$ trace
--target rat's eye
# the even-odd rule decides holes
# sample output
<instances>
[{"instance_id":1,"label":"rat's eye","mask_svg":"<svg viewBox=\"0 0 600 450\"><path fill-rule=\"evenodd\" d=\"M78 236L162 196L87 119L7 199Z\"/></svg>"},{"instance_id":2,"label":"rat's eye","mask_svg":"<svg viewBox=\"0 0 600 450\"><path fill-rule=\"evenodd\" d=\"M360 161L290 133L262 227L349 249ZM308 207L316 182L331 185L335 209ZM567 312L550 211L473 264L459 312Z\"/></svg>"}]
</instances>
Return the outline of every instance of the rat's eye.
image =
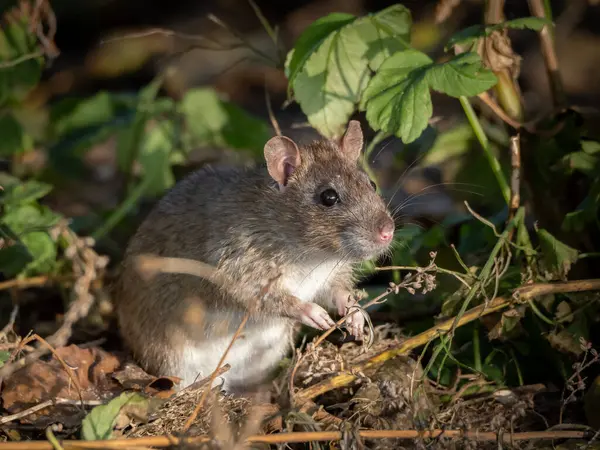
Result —
<instances>
[{"instance_id":1,"label":"rat's eye","mask_svg":"<svg viewBox=\"0 0 600 450\"><path fill-rule=\"evenodd\" d=\"M320 198L322 204L328 207L330 207L334 205L339 202L339 197L337 192L333 189L326 189L321 193Z\"/></svg>"},{"instance_id":2,"label":"rat's eye","mask_svg":"<svg viewBox=\"0 0 600 450\"><path fill-rule=\"evenodd\" d=\"M375 182L373 180L369 180L370 184L373 189L374 190L376 191L377 190L377 186Z\"/></svg>"}]
</instances>

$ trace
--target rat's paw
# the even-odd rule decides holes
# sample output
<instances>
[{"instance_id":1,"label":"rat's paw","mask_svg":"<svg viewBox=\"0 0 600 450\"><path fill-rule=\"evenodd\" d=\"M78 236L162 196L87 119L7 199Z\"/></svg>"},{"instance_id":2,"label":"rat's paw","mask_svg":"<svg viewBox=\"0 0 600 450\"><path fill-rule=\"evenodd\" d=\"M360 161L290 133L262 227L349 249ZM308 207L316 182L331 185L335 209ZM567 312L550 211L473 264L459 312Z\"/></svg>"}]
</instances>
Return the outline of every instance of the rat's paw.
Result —
<instances>
[{"instance_id":1,"label":"rat's paw","mask_svg":"<svg viewBox=\"0 0 600 450\"><path fill-rule=\"evenodd\" d=\"M364 336L365 319L364 314L360 311L355 310L357 309L353 309L349 312L351 314L345 322L348 332L358 340L362 340Z\"/></svg>"},{"instance_id":2,"label":"rat's paw","mask_svg":"<svg viewBox=\"0 0 600 450\"><path fill-rule=\"evenodd\" d=\"M355 303L351 296L351 292L344 290L338 290L333 293L333 299L339 315L343 317L347 314L349 307Z\"/></svg>"},{"instance_id":3,"label":"rat's paw","mask_svg":"<svg viewBox=\"0 0 600 450\"><path fill-rule=\"evenodd\" d=\"M335 325L335 323L324 308L314 303L303 303L300 308L300 314L299 321L306 325L310 326L317 329L326 330Z\"/></svg>"}]
</instances>

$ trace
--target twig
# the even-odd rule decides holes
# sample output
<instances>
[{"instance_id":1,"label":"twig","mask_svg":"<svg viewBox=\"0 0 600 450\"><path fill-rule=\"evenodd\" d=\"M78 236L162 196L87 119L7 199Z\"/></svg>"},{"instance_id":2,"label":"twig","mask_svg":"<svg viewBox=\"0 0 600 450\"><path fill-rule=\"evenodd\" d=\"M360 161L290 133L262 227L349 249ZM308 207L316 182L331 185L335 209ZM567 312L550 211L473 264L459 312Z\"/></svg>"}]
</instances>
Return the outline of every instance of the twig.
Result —
<instances>
[{"instance_id":1,"label":"twig","mask_svg":"<svg viewBox=\"0 0 600 450\"><path fill-rule=\"evenodd\" d=\"M523 124L511 118L491 97L486 91L478 95L479 99L489 107L499 118L512 127L516 129L520 129L523 125Z\"/></svg>"},{"instance_id":2,"label":"twig","mask_svg":"<svg viewBox=\"0 0 600 450\"><path fill-rule=\"evenodd\" d=\"M21 419L51 406L62 405L79 405L81 404L80 400L76 400L60 398L55 399L50 399L26 409L17 413L0 417L0 426L10 422ZM82 405L89 406L97 406L106 403L101 400L85 400Z\"/></svg>"},{"instance_id":3,"label":"twig","mask_svg":"<svg viewBox=\"0 0 600 450\"><path fill-rule=\"evenodd\" d=\"M270 95L268 89L266 75L265 77L265 84L264 88L265 92L265 101L268 113L269 118L277 136L281 136L282 134L281 129L273 112L271 102Z\"/></svg>"},{"instance_id":4,"label":"twig","mask_svg":"<svg viewBox=\"0 0 600 450\"><path fill-rule=\"evenodd\" d=\"M409 439L413 440L418 438L433 439L442 437L452 439L467 439L480 442L487 441L498 441L500 437L502 442L508 444L513 441L573 439L589 439L595 434L591 431L569 430L522 432L512 433L507 432L500 435L494 432L468 431L452 429L445 430L437 429L435 430L361 430L356 432L362 439ZM61 444L65 450L88 449L123 449L135 447L169 447L175 445L196 445L209 442L214 439L207 435L192 437L178 437L170 435L122 439L118 439L91 441L62 441ZM304 443L318 441L338 441L342 439L342 431L318 431L316 432L299 432L279 433L267 435L251 435L246 439L246 443L263 443L272 444L295 443ZM0 442L0 450L53 450L52 443L45 441L23 441L19 442Z\"/></svg>"},{"instance_id":5,"label":"twig","mask_svg":"<svg viewBox=\"0 0 600 450\"><path fill-rule=\"evenodd\" d=\"M511 160L511 166L512 170L511 177L511 197L509 215L509 220L512 220L516 213L520 205L520 193L521 163L520 140L520 136L518 133L516 136L512 136L510 140Z\"/></svg>"},{"instance_id":6,"label":"twig","mask_svg":"<svg viewBox=\"0 0 600 450\"><path fill-rule=\"evenodd\" d=\"M22 279L18 278L0 282L0 291L12 288L23 289L34 287L38 287L53 283L59 283L67 281L71 281L75 278L72 276L51 277L44 275L40 276Z\"/></svg>"},{"instance_id":7,"label":"twig","mask_svg":"<svg viewBox=\"0 0 600 450\"><path fill-rule=\"evenodd\" d=\"M24 62L43 56L43 54L40 50L35 52L32 52L21 56L13 60L0 62L0 69L6 69L14 67Z\"/></svg>"},{"instance_id":8,"label":"twig","mask_svg":"<svg viewBox=\"0 0 600 450\"><path fill-rule=\"evenodd\" d=\"M541 49L550 82L552 93L554 106L561 109L566 105L566 98L560 73L552 35L551 25L546 25L540 30L539 34ZM533 15L542 18L546 18L546 14L543 2L543 0L528 0L530 10Z\"/></svg>"},{"instance_id":9,"label":"twig","mask_svg":"<svg viewBox=\"0 0 600 450\"><path fill-rule=\"evenodd\" d=\"M455 322L455 318L451 318L441 323L434 327L406 340L398 345L373 357L364 363L353 368L352 373L342 373L311 386L297 393L295 399L299 405L307 400L311 400L320 395L333 389L345 386L352 382L358 378L357 374L382 363L394 357L405 354L439 337L453 328ZM498 297L490 302L486 305L480 305L464 313L455 326L458 327L477 319L483 315L489 314L507 307L510 303L509 299Z\"/></svg>"},{"instance_id":10,"label":"twig","mask_svg":"<svg viewBox=\"0 0 600 450\"><path fill-rule=\"evenodd\" d=\"M473 308L463 314L445 321L430 329L404 341L397 346L375 356L357 367L353 368L353 373L343 373L322 381L297 393L295 397L296 401L301 403L336 388L346 386L358 378L354 373L359 373L394 357L405 354L419 347L453 329L475 320L484 315L489 314L507 307L511 302L507 299L500 296L490 301L487 305L483 304ZM536 297L550 293L591 291L592 290L600 290L600 279L585 280L556 283L550 283L536 284L522 287L515 290L512 297L521 302L525 302Z\"/></svg>"},{"instance_id":11,"label":"twig","mask_svg":"<svg viewBox=\"0 0 600 450\"><path fill-rule=\"evenodd\" d=\"M3 340L6 336L11 330L12 332L19 310L19 305L15 303L12 310L10 315L9 320L7 323L0 332L0 336Z\"/></svg>"}]
</instances>

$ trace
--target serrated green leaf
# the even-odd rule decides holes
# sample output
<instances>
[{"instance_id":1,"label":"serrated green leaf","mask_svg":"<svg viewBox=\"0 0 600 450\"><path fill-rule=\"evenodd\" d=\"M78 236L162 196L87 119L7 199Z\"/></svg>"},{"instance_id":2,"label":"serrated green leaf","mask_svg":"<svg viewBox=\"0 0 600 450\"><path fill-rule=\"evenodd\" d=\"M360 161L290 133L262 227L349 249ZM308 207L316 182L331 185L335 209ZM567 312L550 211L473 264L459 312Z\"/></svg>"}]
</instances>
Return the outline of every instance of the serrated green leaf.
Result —
<instances>
[{"instance_id":1,"label":"serrated green leaf","mask_svg":"<svg viewBox=\"0 0 600 450\"><path fill-rule=\"evenodd\" d=\"M324 17L318 19L311 24L301 35L295 43L293 51L288 56L289 61L285 64L285 73L291 88L299 71L303 69L307 60L331 33L343 27L356 19L354 15L343 13L332 13Z\"/></svg>"},{"instance_id":2,"label":"serrated green leaf","mask_svg":"<svg viewBox=\"0 0 600 450\"><path fill-rule=\"evenodd\" d=\"M410 26L410 13L403 5L395 5L377 13L361 17L331 31L325 38L323 34L318 44L308 56L303 51L304 64L296 69L291 83L297 100L311 125L326 137L333 138L341 136L350 117L354 111L371 76L371 69L378 68L382 61L398 50L405 50L408 46ZM295 49L290 61L299 60Z\"/></svg>"},{"instance_id":3,"label":"serrated green leaf","mask_svg":"<svg viewBox=\"0 0 600 450\"><path fill-rule=\"evenodd\" d=\"M125 392L104 405L97 406L91 410L89 414L83 419L81 433L82 439L87 440L110 440L113 434L113 430L119 417L119 415L126 406L136 406L147 409L149 404L149 399L136 392Z\"/></svg>"},{"instance_id":4,"label":"serrated green leaf","mask_svg":"<svg viewBox=\"0 0 600 450\"><path fill-rule=\"evenodd\" d=\"M478 54L474 53L463 53L442 64L434 64L427 72L427 79L432 89L446 94L453 97L468 96L475 96L491 88L497 83L497 79L493 72L484 68L483 64Z\"/></svg>"},{"instance_id":5,"label":"serrated green leaf","mask_svg":"<svg viewBox=\"0 0 600 450\"><path fill-rule=\"evenodd\" d=\"M12 114L8 113L0 114L0 135L2 138L0 141L0 156L9 157L18 153L22 153L25 149L25 138L24 131L22 127Z\"/></svg>"},{"instance_id":6,"label":"serrated green leaf","mask_svg":"<svg viewBox=\"0 0 600 450\"><path fill-rule=\"evenodd\" d=\"M181 111L185 119L187 133L184 137L187 141L189 147L204 145L212 145L218 147L252 151L256 154L262 154L265 142L272 136L265 122L251 115L236 105L223 101L213 89L203 88L189 90L180 104Z\"/></svg>"},{"instance_id":7,"label":"serrated green leaf","mask_svg":"<svg viewBox=\"0 0 600 450\"><path fill-rule=\"evenodd\" d=\"M427 78L427 68L431 66L431 59L424 53L414 50L408 50L396 54L384 62L369 84L363 95L363 108L366 104L367 119L372 128L394 134L402 139L404 143L410 143L417 139L426 127L429 119L432 114L432 107Z\"/></svg>"},{"instance_id":8,"label":"serrated green leaf","mask_svg":"<svg viewBox=\"0 0 600 450\"><path fill-rule=\"evenodd\" d=\"M0 193L0 202L6 205L15 206L25 203L28 203L39 199L47 195L51 191L53 187L49 184L33 180L32 180L6 187L2 193Z\"/></svg>"},{"instance_id":9,"label":"serrated green leaf","mask_svg":"<svg viewBox=\"0 0 600 450\"><path fill-rule=\"evenodd\" d=\"M478 39L488 36L495 31L501 30L506 28L515 29L530 29L536 31L540 31L545 25L553 23L545 18L533 17L525 17L499 23L497 24L485 26L481 25L476 25L465 28L452 36L446 45L446 49L450 48L456 45L462 45L471 44Z\"/></svg>"},{"instance_id":10,"label":"serrated green leaf","mask_svg":"<svg viewBox=\"0 0 600 450\"><path fill-rule=\"evenodd\" d=\"M579 254L578 250L574 249L555 238L554 236L544 229L538 229L537 234L539 239L544 265L547 271L561 278L567 275L571 267L578 259Z\"/></svg>"}]
</instances>

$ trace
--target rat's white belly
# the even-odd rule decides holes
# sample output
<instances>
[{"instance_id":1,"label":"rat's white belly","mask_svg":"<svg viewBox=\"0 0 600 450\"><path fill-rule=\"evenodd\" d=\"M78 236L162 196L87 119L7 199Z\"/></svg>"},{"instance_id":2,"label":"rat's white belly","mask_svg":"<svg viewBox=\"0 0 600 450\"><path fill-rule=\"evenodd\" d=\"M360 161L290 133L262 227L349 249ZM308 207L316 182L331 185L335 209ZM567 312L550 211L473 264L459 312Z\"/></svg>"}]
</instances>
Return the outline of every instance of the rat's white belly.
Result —
<instances>
[{"instance_id":1,"label":"rat's white belly","mask_svg":"<svg viewBox=\"0 0 600 450\"><path fill-rule=\"evenodd\" d=\"M303 302L312 302L318 293L328 287L340 265L340 260L329 260L306 265L305 267L300 267L290 273L284 275L282 282L284 288Z\"/></svg>"},{"instance_id":2,"label":"rat's white belly","mask_svg":"<svg viewBox=\"0 0 600 450\"><path fill-rule=\"evenodd\" d=\"M216 385L223 383L223 390L230 390L260 382L275 368L291 348L290 333L292 329L289 320L279 320L263 324L249 326L235 342L226 357L224 362L231 365L231 369L216 380ZM195 381L210 376L233 338L233 333L210 341L190 342L183 350L182 356L177 365L178 376L182 378L181 387L185 387Z\"/></svg>"}]
</instances>

